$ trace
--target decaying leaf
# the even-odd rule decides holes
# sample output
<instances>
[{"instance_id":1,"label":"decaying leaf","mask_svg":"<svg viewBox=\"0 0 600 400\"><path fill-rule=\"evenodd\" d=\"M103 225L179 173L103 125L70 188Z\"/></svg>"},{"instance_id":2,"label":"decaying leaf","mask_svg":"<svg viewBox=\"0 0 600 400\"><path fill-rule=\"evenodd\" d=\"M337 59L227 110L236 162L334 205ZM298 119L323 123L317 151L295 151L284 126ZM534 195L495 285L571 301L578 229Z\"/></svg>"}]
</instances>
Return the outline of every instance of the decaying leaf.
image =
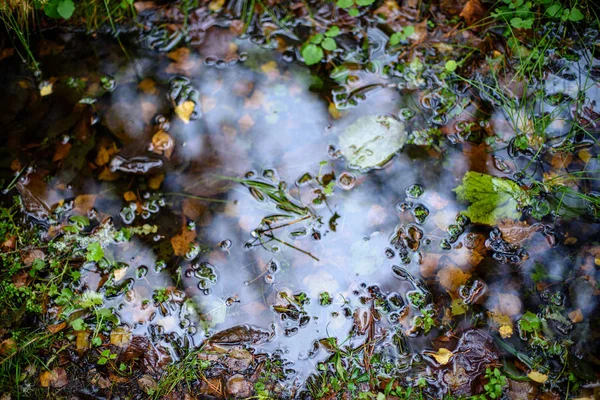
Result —
<instances>
[{"instance_id":1,"label":"decaying leaf","mask_svg":"<svg viewBox=\"0 0 600 400\"><path fill-rule=\"evenodd\" d=\"M448 265L440 270L437 274L438 279L441 286L447 290L449 294L454 295L456 294L459 287L465 283L466 283L470 276L470 274L464 272L459 268L452 265Z\"/></svg>"},{"instance_id":2,"label":"decaying leaf","mask_svg":"<svg viewBox=\"0 0 600 400\"><path fill-rule=\"evenodd\" d=\"M345 130L340 137L339 142L340 149L348 161L350 167L355 169L366 170L380 167L387 163L402 147L406 141L407 135L405 128L404 123L390 117L372 115L359 118L347 128Z\"/></svg>"},{"instance_id":3,"label":"decaying leaf","mask_svg":"<svg viewBox=\"0 0 600 400\"><path fill-rule=\"evenodd\" d=\"M511 325L505 324L500 326L499 331L500 336L505 339L511 337L513 333L513 328Z\"/></svg>"},{"instance_id":4,"label":"decaying leaf","mask_svg":"<svg viewBox=\"0 0 600 400\"><path fill-rule=\"evenodd\" d=\"M482 19L486 12L485 8L483 6L479 0L468 0L463 9L459 15L460 17L464 18L468 25L472 25Z\"/></svg>"},{"instance_id":5,"label":"decaying leaf","mask_svg":"<svg viewBox=\"0 0 600 400\"><path fill-rule=\"evenodd\" d=\"M153 175L148 178L148 187L153 190L158 190L160 187L163 181L164 181L165 176L164 172L159 174Z\"/></svg>"},{"instance_id":6,"label":"decaying leaf","mask_svg":"<svg viewBox=\"0 0 600 400\"><path fill-rule=\"evenodd\" d=\"M157 154L163 154L169 160L174 149L174 143L172 138L165 131L161 130L156 133L152 136L151 146L150 150Z\"/></svg>"},{"instance_id":7,"label":"decaying leaf","mask_svg":"<svg viewBox=\"0 0 600 400\"><path fill-rule=\"evenodd\" d=\"M94 207L97 196L90 194L85 195L80 195L75 198L74 205L74 209L81 214L85 215Z\"/></svg>"},{"instance_id":8,"label":"decaying leaf","mask_svg":"<svg viewBox=\"0 0 600 400\"><path fill-rule=\"evenodd\" d=\"M454 354L449 350L444 348L440 348L437 352L433 352L425 353L433 357L440 365L444 365L448 363Z\"/></svg>"},{"instance_id":9,"label":"decaying leaf","mask_svg":"<svg viewBox=\"0 0 600 400\"><path fill-rule=\"evenodd\" d=\"M527 375L530 379L536 382L544 384L548 379L548 375L544 374L534 370L531 370Z\"/></svg>"},{"instance_id":10,"label":"decaying leaf","mask_svg":"<svg viewBox=\"0 0 600 400\"><path fill-rule=\"evenodd\" d=\"M53 93L53 84L50 82L43 82L40 86L40 95L43 96L47 96Z\"/></svg>"},{"instance_id":11,"label":"decaying leaf","mask_svg":"<svg viewBox=\"0 0 600 400\"><path fill-rule=\"evenodd\" d=\"M181 233L171 238L171 244L173 248L174 254L178 256L183 256L189 252L191 244L193 243L196 238L197 234L195 229L188 229L187 225L183 224Z\"/></svg>"},{"instance_id":12,"label":"decaying leaf","mask_svg":"<svg viewBox=\"0 0 600 400\"><path fill-rule=\"evenodd\" d=\"M195 108L195 104L192 100L187 100L180 104L175 107L175 112L178 117L186 124L190 122L190 119Z\"/></svg>"},{"instance_id":13,"label":"decaying leaf","mask_svg":"<svg viewBox=\"0 0 600 400\"><path fill-rule=\"evenodd\" d=\"M59 388L63 387L68 383L66 371L62 368L58 367L50 371L45 371L40 374L40 385L43 387L50 387Z\"/></svg>"},{"instance_id":14,"label":"decaying leaf","mask_svg":"<svg viewBox=\"0 0 600 400\"><path fill-rule=\"evenodd\" d=\"M111 344L120 347L124 347L128 346L131 340L131 332L124 328L119 327L112 330L110 334L110 340Z\"/></svg>"}]
</instances>

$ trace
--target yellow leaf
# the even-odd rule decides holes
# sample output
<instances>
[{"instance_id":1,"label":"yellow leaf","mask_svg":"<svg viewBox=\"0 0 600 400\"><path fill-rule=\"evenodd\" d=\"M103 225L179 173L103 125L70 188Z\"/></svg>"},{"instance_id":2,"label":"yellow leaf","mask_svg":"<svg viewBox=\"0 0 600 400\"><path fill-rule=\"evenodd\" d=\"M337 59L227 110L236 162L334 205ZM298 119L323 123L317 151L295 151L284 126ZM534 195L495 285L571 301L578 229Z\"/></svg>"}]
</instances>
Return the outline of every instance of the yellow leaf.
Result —
<instances>
[{"instance_id":1,"label":"yellow leaf","mask_svg":"<svg viewBox=\"0 0 600 400\"><path fill-rule=\"evenodd\" d=\"M431 355L440 365L444 365L448 363L452 357L453 353L447 349L443 348L440 348L437 353L433 353L433 352L427 354Z\"/></svg>"},{"instance_id":2,"label":"yellow leaf","mask_svg":"<svg viewBox=\"0 0 600 400\"><path fill-rule=\"evenodd\" d=\"M511 325L506 324L499 327L499 333L502 338L507 338L511 337L513 333L513 329Z\"/></svg>"},{"instance_id":3,"label":"yellow leaf","mask_svg":"<svg viewBox=\"0 0 600 400\"><path fill-rule=\"evenodd\" d=\"M157 175L153 175L148 178L148 185L150 189L154 190L158 190L163 182L166 174L162 173Z\"/></svg>"},{"instance_id":4,"label":"yellow leaf","mask_svg":"<svg viewBox=\"0 0 600 400\"><path fill-rule=\"evenodd\" d=\"M177 106L175 108L175 112L178 117L187 124L188 122L189 124L190 119L195 107L195 103L192 101L188 100Z\"/></svg>"},{"instance_id":5,"label":"yellow leaf","mask_svg":"<svg viewBox=\"0 0 600 400\"><path fill-rule=\"evenodd\" d=\"M545 383L548 379L548 375L546 375L534 370L530 371L527 376L532 380L539 383Z\"/></svg>"},{"instance_id":6,"label":"yellow leaf","mask_svg":"<svg viewBox=\"0 0 600 400\"><path fill-rule=\"evenodd\" d=\"M113 274L115 282L117 282L121 280L126 275L127 267L125 267L118 269L114 270Z\"/></svg>"},{"instance_id":7,"label":"yellow leaf","mask_svg":"<svg viewBox=\"0 0 600 400\"><path fill-rule=\"evenodd\" d=\"M120 347L126 347L129 343L131 339L131 332L123 328L117 328L110 332L110 340L111 344Z\"/></svg>"},{"instance_id":8,"label":"yellow leaf","mask_svg":"<svg viewBox=\"0 0 600 400\"><path fill-rule=\"evenodd\" d=\"M52 83L48 82L45 82L40 85L40 95L42 96L46 96L52 94L53 90L53 86Z\"/></svg>"},{"instance_id":9,"label":"yellow leaf","mask_svg":"<svg viewBox=\"0 0 600 400\"><path fill-rule=\"evenodd\" d=\"M223 0L215 0L209 3L209 8L210 10L215 12L221 10L223 7L225 1Z\"/></svg>"}]
</instances>

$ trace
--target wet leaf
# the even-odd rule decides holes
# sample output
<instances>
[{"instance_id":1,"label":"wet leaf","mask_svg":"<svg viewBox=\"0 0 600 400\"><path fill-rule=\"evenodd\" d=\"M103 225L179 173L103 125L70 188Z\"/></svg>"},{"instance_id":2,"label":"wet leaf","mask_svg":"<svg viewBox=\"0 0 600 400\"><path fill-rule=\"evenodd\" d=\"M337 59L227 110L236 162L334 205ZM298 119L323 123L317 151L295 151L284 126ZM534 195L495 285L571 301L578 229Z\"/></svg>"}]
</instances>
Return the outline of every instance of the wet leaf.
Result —
<instances>
[{"instance_id":1,"label":"wet leaf","mask_svg":"<svg viewBox=\"0 0 600 400\"><path fill-rule=\"evenodd\" d=\"M533 370L526 375L530 378L530 379L534 381L542 384L546 382L548 379L548 375L544 374L534 370Z\"/></svg>"},{"instance_id":2,"label":"wet leaf","mask_svg":"<svg viewBox=\"0 0 600 400\"><path fill-rule=\"evenodd\" d=\"M153 175L148 178L148 187L153 190L157 190L161 188L160 187L163 181L164 181L165 175L166 174L163 173L159 174Z\"/></svg>"},{"instance_id":3,"label":"wet leaf","mask_svg":"<svg viewBox=\"0 0 600 400\"><path fill-rule=\"evenodd\" d=\"M440 365L444 365L448 363L454 354L449 350L444 348L440 348L437 352L426 353L433 357Z\"/></svg>"},{"instance_id":4,"label":"wet leaf","mask_svg":"<svg viewBox=\"0 0 600 400\"><path fill-rule=\"evenodd\" d=\"M64 320L63 322L60 323L47 326L48 331L54 334L66 328L67 324Z\"/></svg>"},{"instance_id":5,"label":"wet leaf","mask_svg":"<svg viewBox=\"0 0 600 400\"><path fill-rule=\"evenodd\" d=\"M174 148L174 142L170 135L161 130L153 135L151 143L151 149L154 153L159 154L163 154L169 160L171 156Z\"/></svg>"},{"instance_id":6,"label":"wet leaf","mask_svg":"<svg viewBox=\"0 0 600 400\"><path fill-rule=\"evenodd\" d=\"M53 93L53 84L49 82L43 82L40 87L40 95L43 96L47 96Z\"/></svg>"},{"instance_id":7,"label":"wet leaf","mask_svg":"<svg viewBox=\"0 0 600 400\"><path fill-rule=\"evenodd\" d=\"M506 339L507 338L511 337L513 334L513 327L510 325L506 324L499 326L499 333L501 337Z\"/></svg>"},{"instance_id":8,"label":"wet leaf","mask_svg":"<svg viewBox=\"0 0 600 400\"><path fill-rule=\"evenodd\" d=\"M40 385L43 387L49 387L60 388L65 386L68 382L66 371L62 368L58 367L50 371L45 371L40 374Z\"/></svg>"},{"instance_id":9,"label":"wet leaf","mask_svg":"<svg viewBox=\"0 0 600 400\"><path fill-rule=\"evenodd\" d=\"M75 6L72 0L60 0L58 3L57 10L58 14L64 19L68 19L73 15L75 8Z\"/></svg>"},{"instance_id":10,"label":"wet leaf","mask_svg":"<svg viewBox=\"0 0 600 400\"><path fill-rule=\"evenodd\" d=\"M175 107L175 112L178 117L186 124L190 122L190 119L193 112L195 108L195 104L192 100L187 100L180 104Z\"/></svg>"},{"instance_id":11,"label":"wet leaf","mask_svg":"<svg viewBox=\"0 0 600 400\"><path fill-rule=\"evenodd\" d=\"M460 17L464 18L468 25L472 25L476 23L481 20L484 16L486 12L485 8L483 6L479 0L468 0L465 5L463 9L459 15Z\"/></svg>"},{"instance_id":12,"label":"wet leaf","mask_svg":"<svg viewBox=\"0 0 600 400\"><path fill-rule=\"evenodd\" d=\"M529 202L529 198L526 192L516 183L508 179L500 178L485 174L469 171L464 175L462 184L453 190L457 193L458 200L472 203L464 213L472 222L493 225L504 218L517 219L522 215L516 208L520 205L524 205Z\"/></svg>"},{"instance_id":13,"label":"wet leaf","mask_svg":"<svg viewBox=\"0 0 600 400\"><path fill-rule=\"evenodd\" d=\"M74 205L74 209L80 213L85 215L94 207L97 195L80 195L75 198Z\"/></svg>"},{"instance_id":14,"label":"wet leaf","mask_svg":"<svg viewBox=\"0 0 600 400\"><path fill-rule=\"evenodd\" d=\"M459 287L465 283L466 283L470 276L470 274L464 272L459 268L453 265L449 265L441 269L437 274L438 279L441 286L443 287L452 295L456 294Z\"/></svg>"},{"instance_id":15,"label":"wet leaf","mask_svg":"<svg viewBox=\"0 0 600 400\"><path fill-rule=\"evenodd\" d=\"M120 347L124 347L128 346L131 341L131 332L124 328L119 327L112 330L110 334L110 343L115 346Z\"/></svg>"},{"instance_id":16,"label":"wet leaf","mask_svg":"<svg viewBox=\"0 0 600 400\"><path fill-rule=\"evenodd\" d=\"M179 256L183 256L189 252L191 244L193 243L196 238L197 234L195 229L188 229L187 225L183 224L181 233L177 235L172 237L170 241L175 255Z\"/></svg>"},{"instance_id":17,"label":"wet leaf","mask_svg":"<svg viewBox=\"0 0 600 400\"><path fill-rule=\"evenodd\" d=\"M345 130L340 137L339 142L340 149L348 161L350 167L364 171L383 166L386 163L400 150L406 141L407 136L404 123L390 117L372 115L359 118L347 128Z\"/></svg>"}]
</instances>

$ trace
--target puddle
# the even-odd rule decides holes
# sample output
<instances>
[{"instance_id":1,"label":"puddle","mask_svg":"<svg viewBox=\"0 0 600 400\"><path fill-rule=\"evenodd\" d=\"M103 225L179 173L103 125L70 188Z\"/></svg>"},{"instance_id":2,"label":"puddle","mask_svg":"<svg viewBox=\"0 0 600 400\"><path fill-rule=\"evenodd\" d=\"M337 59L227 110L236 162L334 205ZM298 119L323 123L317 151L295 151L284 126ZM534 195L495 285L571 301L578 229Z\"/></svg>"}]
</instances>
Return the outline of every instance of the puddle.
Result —
<instances>
[{"instance_id":1,"label":"puddle","mask_svg":"<svg viewBox=\"0 0 600 400\"><path fill-rule=\"evenodd\" d=\"M597 224L589 218L522 223L503 220L497 229L471 223L459 213L466 208L453 192L468 170L511 178L532 160L528 153L499 145L494 153L465 139L491 129L507 138L515 134L515 115L500 107L489 109L490 120L481 116L480 100L468 93L449 101L432 76L415 80L413 70L387 77L377 65L372 71L349 72L342 85L324 81L285 54L230 36L225 29L210 28L204 42L219 44L198 52L180 48L164 53L128 48L128 59L113 40L101 37L90 41L69 35L53 37L42 44L51 49L40 59L44 76L53 78L51 95L43 98L16 57L1 62L2 177L8 182L20 172L16 189L31 220L50 232L76 214L89 217L93 225L115 230L130 227L144 232L122 242L111 240L104 244L104 257L119 264L104 270L99 262L84 263L77 292L98 291L107 296L104 303L135 336L144 336L176 361L183 347L195 348L216 333L215 342L251 344L254 351L280 355L293 364L287 382L305 382L320 363L332 357L323 340L333 338L348 348L357 348L377 336L395 364L426 373L433 397L452 389L455 394L471 394L475 387L473 371L481 371L478 363L500 365L497 335L510 328L510 346L524 350L515 321L528 310L557 308L582 318L555 317L565 337L574 330L594 354L593 328L597 309L597 286L580 268L597 276ZM341 155L340 138L362 117L382 126L378 139L397 127L402 142L385 142L374 151L391 146L390 157L379 158L367 168L359 168L373 159L367 144L356 166ZM597 115L598 83L590 77L583 92L579 80L553 74L545 83L545 95L585 96L584 109ZM425 355L442 346L455 349L455 354L480 351L472 357L457 357L446 366ZM525 167L532 177L569 166L553 158ZM558 139L568 131L574 113L560 110L561 119L548 128ZM593 152L583 168L597 172L598 158ZM445 146L428 145L435 128ZM250 327L223 337L222 331L241 326ZM589 180L587 192L598 190L597 180ZM394 342L400 331L404 345ZM568 207L586 207L575 200ZM374 49L373 58L386 56Z\"/></svg>"}]
</instances>

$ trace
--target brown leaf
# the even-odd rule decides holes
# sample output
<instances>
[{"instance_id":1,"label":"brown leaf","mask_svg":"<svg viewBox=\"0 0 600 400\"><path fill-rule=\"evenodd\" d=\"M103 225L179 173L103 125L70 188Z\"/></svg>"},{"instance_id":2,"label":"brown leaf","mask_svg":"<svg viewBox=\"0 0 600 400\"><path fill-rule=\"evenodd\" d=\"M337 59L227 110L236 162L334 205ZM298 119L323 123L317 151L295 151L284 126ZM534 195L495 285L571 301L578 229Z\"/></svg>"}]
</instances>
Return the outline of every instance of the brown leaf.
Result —
<instances>
[{"instance_id":1,"label":"brown leaf","mask_svg":"<svg viewBox=\"0 0 600 400\"><path fill-rule=\"evenodd\" d=\"M74 209L80 213L85 215L94 207L96 198L98 196L89 194L87 195L80 195L75 198L74 205Z\"/></svg>"},{"instance_id":2,"label":"brown leaf","mask_svg":"<svg viewBox=\"0 0 600 400\"><path fill-rule=\"evenodd\" d=\"M156 82L153 80L149 78L142 80L138 85L138 87L143 93L153 95L158 93L158 89L156 87Z\"/></svg>"},{"instance_id":3,"label":"brown leaf","mask_svg":"<svg viewBox=\"0 0 600 400\"><path fill-rule=\"evenodd\" d=\"M11 236L5 240L2 244L1 247L3 251L10 251L14 249L16 244L17 237L15 236Z\"/></svg>"},{"instance_id":4,"label":"brown leaf","mask_svg":"<svg viewBox=\"0 0 600 400\"><path fill-rule=\"evenodd\" d=\"M20 271L19 273L15 274L12 278L12 282L14 286L18 288L21 287L26 286L29 282L30 278L28 273L25 271Z\"/></svg>"},{"instance_id":5,"label":"brown leaf","mask_svg":"<svg viewBox=\"0 0 600 400\"><path fill-rule=\"evenodd\" d=\"M441 286L445 288L452 296L456 295L459 287L465 283L466 283L470 276L470 274L464 272L459 268L452 265L448 265L440 270L437 274L438 279Z\"/></svg>"},{"instance_id":6,"label":"brown leaf","mask_svg":"<svg viewBox=\"0 0 600 400\"><path fill-rule=\"evenodd\" d=\"M174 149L174 141L165 131L161 130L154 134L152 138L150 150L157 154L163 154L169 160Z\"/></svg>"},{"instance_id":7,"label":"brown leaf","mask_svg":"<svg viewBox=\"0 0 600 400\"><path fill-rule=\"evenodd\" d=\"M53 162L57 162L66 159L72 147L72 144L68 142L66 143L60 142L57 146L52 160Z\"/></svg>"},{"instance_id":8,"label":"brown leaf","mask_svg":"<svg viewBox=\"0 0 600 400\"><path fill-rule=\"evenodd\" d=\"M79 354L81 354L88 349L89 349L90 343L89 339L90 335L90 332L86 331L78 331L76 334L76 350L77 350Z\"/></svg>"},{"instance_id":9,"label":"brown leaf","mask_svg":"<svg viewBox=\"0 0 600 400\"><path fill-rule=\"evenodd\" d=\"M7 339L6 339L0 343L0 355L6 356L12 354L17 348L17 344L15 340L11 338Z\"/></svg>"},{"instance_id":10,"label":"brown leaf","mask_svg":"<svg viewBox=\"0 0 600 400\"><path fill-rule=\"evenodd\" d=\"M175 255L180 256L184 256L190 249L191 244L193 243L196 238L197 234L195 229L189 229L186 224L183 224L181 233L171 238L171 242Z\"/></svg>"},{"instance_id":11,"label":"brown leaf","mask_svg":"<svg viewBox=\"0 0 600 400\"><path fill-rule=\"evenodd\" d=\"M196 200L187 198L182 201L182 211L185 216L192 220L197 220L208 208L203 202Z\"/></svg>"},{"instance_id":12,"label":"brown leaf","mask_svg":"<svg viewBox=\"0 0 600 400\"><path fill-rule=\"evenodd\" d=\"M581 311L581 309L576 309L576 310L569 312L568 315L571 321L575 324L580 322L583 321L583 315Z\"/></svg>"},{"instance_id":13,"label":"brown leaf","mask_svg":"<svg viewBox=\"0 0 600 400\"><path fill-rule=\"evenodd\" d=\"M36 259L40 259L44 260L45 258L45 254L42 250L38 249L33 249L26 252L22 255L22 259L23 263L27 266L31 266Z\"/></svg>"},{"instance_id":14,"label":"brown leaf","mask_svg":"<svg viewBox=\"0 0 600 400\"><path fill-rule=\"evenodd\" d=\"M464 18L468 25L472 25L481 20L486 12L484 7L479 0L468 0L463 9L459 15L460 17Z\"/></svg>"},{"instance_id":15,"label":"brown leaf","mask_svg":"<svg viewBox=\"0 0 600 400\"><path fill-rule=\"evenodd\" d=\"M62 368L58 367L50 371L45 371L40 374L40 385L43 387L49 387L60 388L65 386L68 382L66 371Z\"/></svg>"},{"instance_id":16,"label":"brown leaf","mask_svg":"<svg viewBox=\"0 0 600 400\"><path fill-rule=\"evenodd\" d=\"M148 185L150 189L154 190L158 190L163 182L166 174L162 173L161 174L153 175L148 178Z\"/></svg>"},{"instance_id":17,"label":"brown leaf","mask_svg":"<svg viewBox=\"0 0 600 400\"><path fill-rule=\"evenodd\" d=\"M64 329L67 325L65 321L62 322L57 324L49 325L47 327L48 331L54 334Z\"/></svg>"},{"instance_id":18,"label":"brown leaf","mask_svg":"<svg viewBox=\"0 0 600 400\"><path fill-rule=\"evenodd\" d=\"M119 327L112 330L110 334L110 340L111 344L120 347L124 347L128 346L131 340L131 332L124 328Z\"/></svg>"}]
</instances>

